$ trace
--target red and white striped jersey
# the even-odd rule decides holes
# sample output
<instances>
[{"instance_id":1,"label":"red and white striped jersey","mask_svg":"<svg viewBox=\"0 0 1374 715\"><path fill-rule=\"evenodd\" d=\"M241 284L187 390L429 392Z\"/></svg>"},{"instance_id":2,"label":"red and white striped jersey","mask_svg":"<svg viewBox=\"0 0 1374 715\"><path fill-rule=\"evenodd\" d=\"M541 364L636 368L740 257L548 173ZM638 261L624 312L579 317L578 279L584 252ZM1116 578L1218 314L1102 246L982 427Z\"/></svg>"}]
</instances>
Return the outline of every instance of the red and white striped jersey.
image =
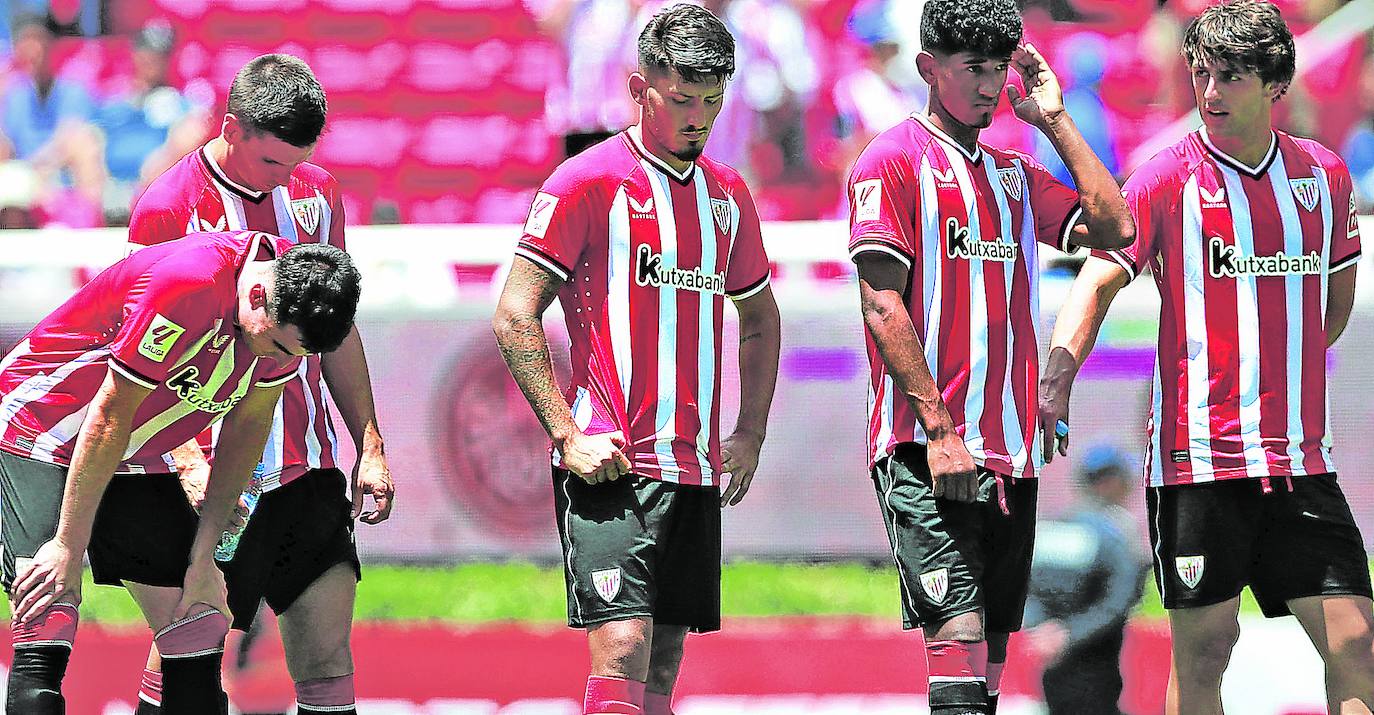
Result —
<instances>
[{"instance_id":1,"label":"red and white striped jersey","mask_svg":"<svg viewBox=\"0 0 1374 715\"><path fill-rule=\"evenodd\" d=\"M1136 244L1121 251L1095 253L1116 261L1133 277L1150 266L1162 300L1146 469L1149 485L1173 485L1234 478L1306 475L1333 472L1326 396L1326 334L1324 321L1329 275L1357 264L1361 248L1348 171L1337 155L1316 142L1277 132L1264 160L1252 168L1214 147L1200 130L1152 158L1127 181L1125 194L1137 226Z\"/></svg>"},{"instance_id":2,"label":"red and white striped jersey","mask_svg":"<svg viewBox=\"0 0 1374 715\"><path fill-rule=\"evenodd\" d=\"M859 157L849 178L851 257L877 252L895 258L909 268L906 305L933 376L955 426L977 464L1012 477L1034 477L1040 461L1037 449L1039 280L1037 241L1068 250L1069 233L1080 212L1077 195L1028 155L981 145L971 154L919 114L876 136ZM898 392L870 332L866 332L871 371L868 440L870 464L890 453L900 442L926 443L926 436L908 400Z\"/></svg>"},{"instance_id":3,"label":"red and white striped jersey","mask_svg":"<svg viewBox=\"0 0 1374 715\"><path fill-rule=\"evenodd\" d=\"M192 438L232 409L252 387L280 385L295 376L300 358L284 363L255 356L238 336L236 322L238 301L237 280L242 265L251 260L270 260L292 244L257 232L195 234L177 242L138 252L105 270L44 319L0 362L0 450L52 464L68 466L89 407L110 370L152 390L135 413L130 440L117 471L121 473L167 473L175 470L165 453Z\"/></svg>"},{"instance_id":4,"label":"red and white striped jersey","mask_svg":"<svg viewBox=\"0 0 1374 715\"><path fill-rule=\"evenodd\" d=\"M298 243L326 243L344 250L344 213L335 179L321 167L304 162L295 169L287 186L280 186L268 192L255 192L231 181L202 148L191 153L154 181L136 204L130 222L131 249L157 244L197 231L252 230L268 232ZM291 382L285 388L264 453L264 488L269 490L297 478L308 470L337 466L337 440L319 356L311 354L300 365L301 380Z\"/></svg>"},{"instance_id":5,"label":"red and white striped jersey","mask_svg":"<svg viewBox=\"0 0 1374 715\"><path fill-rule=\"evenodd\" d=\"M765 288L770 276L756 209L744 181L733 169L703 156L683 174L675 171L645 150L636 126L562 163L536 195L516 252L566 281L559 294L571 340L572 380L566 395L577 424L587 435L620 430L629 442L625 451L635 474L680 484L720 486L720 377L724 296L740 301Z\"/></svg>"}]
</instances>

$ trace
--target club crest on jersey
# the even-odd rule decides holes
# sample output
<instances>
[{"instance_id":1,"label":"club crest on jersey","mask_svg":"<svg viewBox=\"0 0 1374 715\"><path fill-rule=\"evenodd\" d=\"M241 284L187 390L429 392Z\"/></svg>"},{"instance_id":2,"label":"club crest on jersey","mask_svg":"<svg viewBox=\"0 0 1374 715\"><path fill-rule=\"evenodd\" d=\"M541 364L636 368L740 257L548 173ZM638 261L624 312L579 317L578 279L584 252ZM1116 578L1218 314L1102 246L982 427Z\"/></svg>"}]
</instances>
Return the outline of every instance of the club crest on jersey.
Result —
<instances>
[{"instance_id":1,"label":"club crest on jersey","mask_svg":"<svg viewBox=\"0 0 1374 715\"><path fill-rule=\"evenodd\" d=\"M1224 207L1225 201L1225 189L1219 186L1214 193L1210 192L1204 187L1199 186L1199 192L1202 200L1203 208L1217 208Z\"/></svg>"},{"instance_id":2,"label":"club crest on jersey","mask_svg":"<svg viewBox=\"0 0 1374 715\"><path fill-rule=\"evenodd\" d=\"M952 259L977 260L988 260L1002 262L1014 262L1017 258L1020 249L1016 244L999 241L984 241L973 238L968 228L959 225L958 220L951 216L946 222L945 240L948 257Z\"/></svg>"},{"instance_id":3,"label":"club crest on jersey","mask_svg":"<svg viewBox=\"0 0 1374 715\"><path fill-rule=\"evenodd\" d=\"M697 267L690 270L664 265L663 255L654 253L649 244L639 244L636 255L636 283L641 286L659 288L671 288L723 295L725 291L725 273L708 273Z\"/></svg>"},{"instance_id":4,"label":"club crest on jersey","mask_svg":"<svg viewBox=\"0 0 1374 715\"><path fill-rule=\"evenodd\" d=\"M591 572L593 584L602 600L608 603L612 603L620 592L622 581L622 574L619 567L600 570Z\"/></svg>"},{"instance_id":5,"label":"club crest on jersey","mask_svg":"<svg viewBox=\"0 0 1374 715\"><path fill-rule=\"evenodd\" d=\"M728 200L712 198L710 201L712 214L717 227L721 233L728 233L731 222L731 212Z\"/></svg>"},{"instance_id":6,"label":"club crest on jersey","mask_svg":"<svg viewBox=\"0 0 1374 715\"><path fill-rule=\"evenodd\" d=\"M855 183L853 190L853 203L855 214L855 222L871 221L880 219L880 209L882 194L882 186L881 179L871 179Z\"/></svg>"},{"instance_id":7,"label":"club crest on jersey","mask_svg":"<svg viewBox=\"0 0 1374 715\"><path fill-rule=\"evenodd\" d=\"M1317 178L1308 178L1289 179L1291 189L1298 202L1309 212L1314 211L1319 201L1319 190Z\"/></svg>"},{"instance_id":8,"label":"club crest on jersey","mask_svg":"<svg viewBox=\"0 0 1374 715\"><path fill-rule=\"evenodd\" d=\"M1238 278L1244 276L1279 276L1293 274L1319 274L1322 269L1321 255L1315 250L1308 254L1293 256L1282 252L1265 256L1248 256L1240 255L1237 246L1227 244L1222 238L1213 236L1208 242L1209 272L1213 278Z\"/></svg>"},{"instance_id":9,"label":"club crest on jersey","mask_svg":"<svg viewBox=\"0 0 1374 715\"><path fill-rule=\"evenodd\" d=\"M947 567L920 574L919 579L923 589L932 601L937 604L942 603L948 594L949 576Z\"/></svg>"},{"instance_id":10,"label":"club crest on jersey","mask_svg":"<svg viewBox=\"0 0 1374 715\"><path fill-rule=\"evenodd\" d=\"M291 209L296 220L305 233L313 235L317 231L322 213L320 196L304 198L291 201Z\"/></svg>"},{"instance_id":11,"label":"club crest on jersey","mask_svg":"<svg viewBox=\"0 0 1374 715\"><path fill-rule=\"evenodd\" d=\"M1021 201L1023 193L1023 176L1018 166L998 168L998 173L1001 184L1011 198L1015 201Z\"/></svg>"},{"instance_id":12,"label":"club crest on jersey","mask_svg":"<svg viewBox=\"0 0 1374 715\"><path fill-rule=\"evenodd\" d=\"M531 209L524 228L524 233L537 238L544 238L559 200L556 196L543 192L538 192L532 204Z\"/></svg>"},{"instance_id":13,"label":"club crest on jersey","mask_svg":"<svg viewBox=\"0 0 1374 715\"><path fill-rule=\"evenodd\" d=\"M156 362L163 362L168 355L171 348L184 332L184 328L159 313L155 314L138 347L138 353Z\"/></svg>"},{"instance_id":14,"label":"club crest on jersey","mask_svg":"<svg viewBox=\"0 0 1374 715\"><path fill-rule=\"evenodd\" d=\"M652 219L654 210L654 202L652 197L647 198L642 204L638 202L632 197L627 196L627 200L631 211L631 217L637 219Z\"/></svg>"},{"instance_id":15,"label":"club crest on jersey","mask_svg":"<svg viewBox=\"0 0 1374 715\"><path fill-rule=\"evenodd\" d=\"M1199 555L1195 556L1180 556L1175 558L1175 566L1177 574L1180 580L1187 588L1192 589L1196 588L1203 576L1205 568L1205 556Z\"/></svg>"}]
</instances>

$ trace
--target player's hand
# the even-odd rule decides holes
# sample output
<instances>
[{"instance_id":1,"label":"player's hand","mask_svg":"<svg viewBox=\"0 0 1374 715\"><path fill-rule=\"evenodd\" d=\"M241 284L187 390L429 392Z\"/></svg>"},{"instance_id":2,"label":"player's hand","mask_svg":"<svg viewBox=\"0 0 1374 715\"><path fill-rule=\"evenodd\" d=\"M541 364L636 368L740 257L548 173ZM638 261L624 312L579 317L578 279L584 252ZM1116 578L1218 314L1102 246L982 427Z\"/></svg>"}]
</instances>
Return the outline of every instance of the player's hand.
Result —
<instances>
[{"instance_id":1,"label":"player's hand","mask_svg":"<svg viewBox=\"0 0 1374 715\"><path fill-rule=\"evenodd\" d=\"M250 515L250 511L247 503L241 494L234 509L230 514L226 531L232 534L239 534L246 526Z\"/></svg>"},{"instance_id":2,"label":"player's hand","mask_svg":"<svg viewBox=\"0 0 1374 715\"><path fill-rule=\"evenodd\" d=\"M1067 628L1058 620L1050 620L1026 631L1027 640L1032 650L1036 652L1047 666L1058 660L1062 654L1069 635Z\"/></svg>"},{"instance_id":3,"label":"player's hand","mask_svg":"<svg viewBox=\"0 0 1374 715\"><path fill-rule=\"evenodd\" d=\"M355 464L352 476L352 517L368 524L377 524L389 518L394 501L395 487L384 455L376 454L359 459ZM372 495L375 507L372 511L364 512L364 495Z\"/></svg>"},{"instance_id":4,"label":"player's hand","mask_svg":"<svg viewBox=\"0 0 1374 715\"><path fill-rule=\"evenodd\" d=\"M1042 434L1042 455L1046 464L1051 463L1057 450L1060 456L1067 456L1069 436L1066 429L1069 424L1070 389L1059 381L1042 380L1040 384L1039 411L1039 423ZM1064 428L1059 428L1062 421Z\"/></svg>"},{"instance_id":5,"label":"player's hand","mask_svg":"<svg viewBox=\"0 0 1374 715\"><path fill-rule=\"evenodd\" d=\"M31 561L18 574L12 589L11 602L14 606L14 618L21 622L26 622L43 613L49 606L58 601L79 605L81 601L81 554L75 554L66 545L54 538L41 546Z\"/></svg>"},{"instance_id":6,"label":"player's hand","mask_svg":"<svg viewBox=\"0 0 1374 715\"><path fill-rule=\"evenodd\" d=\"M1043 128L1065 111L1062 92L1058 79L1045 59L1032 44L1026 43L1015 50L1011 57L1011 64L1022 78L1026 94L1014 85L1007 85L1006 90L1007 98L1018 118L1031 125Z\"/></svg>"},{"instance_id":7,"label":"player's hand","mask_svg":"<svg viewBox=\"0 0 1374 715\"><path fill-rule=\"evenodd\" d=\"M722 471L730 475L729 482L721 497L721 507L737 505L745 497L757 468L764 436L750 431L736 431L722 443Z\"/></svg>"},{"instance_id":8,"label":"player's hand","mask_svg":"<svg viewBox=\"0 0 1374 715\"><path fill-rule=\"evenodd\" d=\"M977 499L978 486L976 465L962 438L952 430L945 436L930 440L927 446L928 465L932 476L933 493L935 497L961 502L973 502Z\"/></svg>"},{"instance_id":9,"label":"player's hand","mask_svg":"<svg viewBox=\"0 0 1374 715\"><path fill-rule=\"evenodd\" d=\"M586 435L579 431L566 439L560 446L564 467L591 485L611 481L630 473L631 466L623 451L627 442L620 431L593 435Z\"/></svg>"},{"instance_id":10,"label":"player's hand","mask_svg":"<svg viewBox=\"0 0 1374 715\"><path fill-rule=\"evenodd\" d=\"M190 505L199 514L204 501L210 470L209 462L201 461L183 468L178 467L178 479Z\"/></svg>"},{"instance_id":11,"label":"player's hand","mask_svg":"<svg viewBox=\"0 0 1374 715\"><path fill-rule=\"evenodd\" d=\"M211 608L217 610L231 618L227 600L227 589L223 574L209 557L191 563L187 570L184 578L181 597L173 613L173 621L179 620Z\"/></svg>"}]
</instances>

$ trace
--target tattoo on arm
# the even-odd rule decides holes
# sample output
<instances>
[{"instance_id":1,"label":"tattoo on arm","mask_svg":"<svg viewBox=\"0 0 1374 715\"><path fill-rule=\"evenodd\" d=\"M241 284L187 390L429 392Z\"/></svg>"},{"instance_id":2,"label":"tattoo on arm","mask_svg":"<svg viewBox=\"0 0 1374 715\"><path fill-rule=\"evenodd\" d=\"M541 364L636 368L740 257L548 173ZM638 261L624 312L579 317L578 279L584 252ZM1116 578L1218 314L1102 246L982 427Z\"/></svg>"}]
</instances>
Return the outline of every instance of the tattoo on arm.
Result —
<instances>
[{"instance_id":1,"label":"tattoo on arm","mask_svg":"<svg viewBox=\"0 0 1374 715\"><path fill-rule=\"evenodd\" d=\"M509 289L514 288L516 293L534 294L536 298L533 308L513 309L506 313L504 323L497 329L497 341L509 370L547 432L552 435L571 421L570 411L558 387L553 368L547 337L542 324L542 313L552 302L561 286L558 281L548 280L549 276L539 275L537 280L528 280L531 276L512 274Z\"/></svg>"},{"instance_id":2,"label":"tattoo on arm","mask_svg":"<svg viewBox=\"0 0 1374 715\"><path fill-rule=\"evenodd\" d=\"M740 339L740 344L742 345L750 341L762 338L763 334L760 332L755 332L746 335L742 335Z\"/></svg>"}]
</instances>

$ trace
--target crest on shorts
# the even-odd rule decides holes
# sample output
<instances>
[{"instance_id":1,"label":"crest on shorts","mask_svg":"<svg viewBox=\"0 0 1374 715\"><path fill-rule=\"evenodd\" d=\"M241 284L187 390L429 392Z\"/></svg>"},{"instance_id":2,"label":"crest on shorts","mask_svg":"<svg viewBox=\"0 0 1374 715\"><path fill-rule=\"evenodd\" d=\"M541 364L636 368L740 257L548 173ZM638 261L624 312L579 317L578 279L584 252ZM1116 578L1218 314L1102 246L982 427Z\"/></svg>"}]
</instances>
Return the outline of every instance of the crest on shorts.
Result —
<instances>
[{"instance_id":1,"label":"crest on shorts","mask_svg":"<svg viewBox=\"0 0 1374 715\"><path fill-rule=\"evenodd\" d=\"M1307 178L1290 179L1289 183L1295 197L1304 208L1310 212L1316 208L1319 198L1319 191L1317 179L1311 177Z\"/></svg>"},{"instance_id":2,"label":"crest on shorts","mask_svg":"<svg viewBox=\"0 0 1374 715\"><path fill-rule=\"evenodd\" d=\"M1205 567L1205 556L1198 555L1196 556L1180 556L1175 558L1175 565L1177 574L1180 580L1188 589L1195 589L1202 579Z\"/></svg>"},{"instance_id":3,"label":"crest on shorts","mask_svg":"<svg viewBox=\"0 0 1374 715\"><path fill-rule=\"evenodd\" d=\"M1011 198L1016 201L1021 201L1023 193L1023 180L1021 171L1017 166L998 168L998 173L1001 184Z\"/></svg>"},{"instance_id":4,"label":"crest on shorts","mask_svg":"<svg viewBox=\"0 0 1374 715\"><path fill-rule=\"evenodd\" d=\"M291 204L292 213L303 230L308 234L315 234L319 226L321 215L320 197L315 197L293 200Z\"/></svg>"},{"instance_id":5,"label":"crest on shorts","mask_svg":"<svg viewBox=\"0 0 1374 715\"><path fill-rule=\"evenodd\" d=\"M622 575L619 567L609 568L591 572L593 584L601 598L608 603L612 603L619 593L622 582Z\"/></svg>"},{"instance_id":6,"label":"crest on shorts","mask_svg":"<svg viewBox=\"0 0 1374 715\"><path fill-rule=\"evenodd\" d=\"M933 602L938 604L943 602L948 593L949 575L947 568L941 568L920 575L920 581L923 589Z\"/></svg>"},{"instance_id":7,"label":"crest on shorts","mask_svg":"<svg viewBox=\"0 0 1374 715\"><path fill-rule=\"evenodd\" d=\"M722 233L728 233L731 222L731 212L728 200L712 198L710 202L713 217L718 228Z\"/></svg>"}]
</instances>

